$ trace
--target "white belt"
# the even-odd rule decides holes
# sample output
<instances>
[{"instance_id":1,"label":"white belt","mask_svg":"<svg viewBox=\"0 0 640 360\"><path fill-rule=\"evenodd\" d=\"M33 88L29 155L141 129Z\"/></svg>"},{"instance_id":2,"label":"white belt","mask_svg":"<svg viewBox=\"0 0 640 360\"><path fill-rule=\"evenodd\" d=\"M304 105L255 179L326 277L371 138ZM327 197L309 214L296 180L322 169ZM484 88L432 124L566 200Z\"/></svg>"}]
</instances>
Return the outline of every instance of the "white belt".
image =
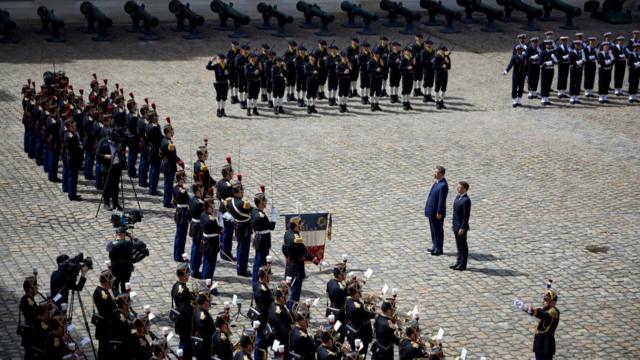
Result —
<instances>
[{"instance_id":1,"label":"white belt","mask_svg":"<svg viewBox=\"0 0 640 360\"><path fill-rule=\"evenodd\" d=\"M176 207L179 208L187 208L188 206L188 204L176 204Z\"/></svg>"},{"instance_id":2,"label":"white belt","mask_svg":"<svg viewBox=\"0 0 640 360\"><path fill-rule=\"evenodd\" d=\"M191 219L192 222L196 223L200 223L200 220L198 219Z\"/></svg>"},{"instance_id":3,"label":"white belt","mask_svg":"<svg viewBox=\"0 0 640 360\"><path fill-rule=\"evenodd\" d=\"M271 233L271 230L260 230L262 231L257 231L254 233L262 235L264 234L268 234Z\"/></svg>"},{"instance_id":4,"label":"white belt","mask_svg":"<svg viewBox=\"0 0 640 360\"><path fill-rule=\"evenodd\" d=\"M219 234L207 234L203 233L202 236L208 238L214 238L219 236Z\"/></svg>"},{"instance_id":5,"label":"white belt","mask_svg":"<svg viewBox=\"0 0 640 360\"><path fill-rule=\"evenodd\" d=\"M235 219L236 223L245 223L249 221L250 219L241 220Z\"/></svg>"}]
</instances>

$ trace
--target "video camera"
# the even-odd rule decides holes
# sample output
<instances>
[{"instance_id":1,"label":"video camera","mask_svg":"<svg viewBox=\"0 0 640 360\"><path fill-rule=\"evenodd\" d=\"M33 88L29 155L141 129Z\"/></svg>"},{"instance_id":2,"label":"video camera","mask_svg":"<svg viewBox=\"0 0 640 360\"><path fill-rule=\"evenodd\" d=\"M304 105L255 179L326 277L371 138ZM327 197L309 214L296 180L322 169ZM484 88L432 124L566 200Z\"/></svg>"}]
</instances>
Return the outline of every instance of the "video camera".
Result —
<instances>
[{"instance_id":1,"label":"video camera","mask_svg":"<svg viewBox=\"0 0 640 360\"><path fill-rule=\"evenodd\" d=\"M62 263L59 266L66 284L68 288L74 288L77 277L82 267L85 266L90 270L94 269L93 268L93 263L92 258L88 257L84 257L83 253L79 253L79 254L66 260Z\"/></svg>"},{"instance_id":2,"label":"video camera","mask_svg":"<svg viewBox=\"0 0 640 360\"><path fill-rule=\"evenodd\" d=\"M142 213L138 210L131 210L126 213L122 211L115 211L111 216L111 222L114 228L125 226L129 229L135 227L132 225L141 221L143 217Z\"/></svg>"}]
</instances>

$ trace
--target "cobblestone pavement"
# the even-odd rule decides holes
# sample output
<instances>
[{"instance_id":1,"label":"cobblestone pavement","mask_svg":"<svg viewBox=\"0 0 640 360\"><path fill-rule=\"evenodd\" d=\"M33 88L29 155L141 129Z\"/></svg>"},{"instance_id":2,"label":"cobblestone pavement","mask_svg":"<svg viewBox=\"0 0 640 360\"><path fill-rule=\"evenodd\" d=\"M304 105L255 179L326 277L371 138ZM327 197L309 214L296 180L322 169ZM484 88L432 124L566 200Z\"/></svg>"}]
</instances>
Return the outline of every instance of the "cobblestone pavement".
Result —
<instances>
[{"instance_id":1,"label":"cobblestone pavement","mask_svg":"<svg viewBox=\"0 0 640 360\"><path fill-rule=\"evenodd\" d=\"M157 103L159 114L173 118L178 152L186 162L194 162L196 145L208 136L211 167L220 168L227 153L232 153L251 195L265 182L268 194L282 214L293 210L299 201L303 211L332 211L335 235L328 245L328 261L337 261L342 253L349 253L354 268L375 270L369 286L376 291L386 284L400 290L399 307L405 311L418 304L423 329L431 336L442 326L447 354L453 358L463 346L469 350L468 359L531 359L533 319L511 307L514 296L539 305L547 278L553 278L563 316L556 334L558 359L637 358L640 351L640 292L637 235L640 231L640 130L638 106L629 106L623 97L602 108L590 100L572 109L566 101L543 110L536 100L515 111L510 107L510 77L501 77L519 24L499 24L507 31L493 35L478 32L479 25L459 25L463 33L443 36L433 28L419 28L435 40L455 47L446 112L414 100L415 111L405 112L382 101L383 113L371 114L364 105L353 104L349 115L340 115L320 101L320 115L309 116L285 103L292 114L277 118L261 108L265 115L246 119L237 107L228 105L229 119L215 119L210 73L204 70L207 59L229 43L227 37L208 28L205 41L185 42L164 23L161 42L143 43L116 26L114 43L95 43L69 25L67 44L49 44L26 28L20 45L3 45L0 54L0 124L4 137L0 167L0 195L3 200L0 230L0 312L4 336L0 336L0 358L17 359L22 351L15 330L22 280L37 265L45 293L56 255L82 253L94 257L96 266L82 294L88 310L99 270L107 256L104 246L113 234L106 211L95 217L99 193L81 177L79 192L87 201L72 203L21 150L22 134L19 88L28 78L37 79L54 65L66 71L75 87L87 87L93 72L141 98L147 96ZM150 246L151 255L136 266L132 282L138 294L136 307L149 303L159 317L153 329L166 324L175 267L171 257L174 229L172 211L161 207L161 200L137 188L145 218L134 232ZM471 221L469 272L454 272L448 269L456 253L451 230L445 232L445 257L428 257L428 224L422 213L432 169L437 164L445 165L451 189L448 201L449 215L456 181L468 180L473 206ZM222 293L213 310L236 293L247 305L250 299L249 280L236 278L232 265L219 263L216 275ZM304 297L324 297L324 285L330 274L313 270L304 287ZM589 23L586 18L577 20L588 37L608 29L629 34L631 27ZM254 47L267 41L281 53L286 42L253 30L249 41ZM336 25L336 44L345 45L351 33ZM308 47L316 42L310 31L300 31L297 39ZM385 35L408 44L411 38L385 28ZM278 255L283 229L280 221L275 233L274 252ZM128 207L134 205L131 187L126 186ZM594 246L604 247L601 253L586 250ZM549 27L560 33L557 21ZM270 181L270 162L273 166L273 185ZM283 274L279 263L274 273ZM314 311L319 319L324 311Z\"/></svg>"}]
</instances>

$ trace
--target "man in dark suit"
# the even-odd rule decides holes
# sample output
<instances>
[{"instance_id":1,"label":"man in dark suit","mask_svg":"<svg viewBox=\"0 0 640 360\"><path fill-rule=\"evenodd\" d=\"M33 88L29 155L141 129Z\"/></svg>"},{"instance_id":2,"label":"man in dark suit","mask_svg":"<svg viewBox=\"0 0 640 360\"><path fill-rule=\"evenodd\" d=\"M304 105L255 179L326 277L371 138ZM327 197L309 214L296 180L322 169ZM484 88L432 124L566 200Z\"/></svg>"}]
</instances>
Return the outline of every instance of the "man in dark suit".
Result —
<instances>
[{"instance_id":1,"label":"man in dark suit","mask_svg":"<svg viewBox=\"0 0 640 360\"><path fill-rule=\"evenodd\" d=\"M448 185L445 176L445 168L441 166L436 166L434 170L434 176L435 180L428 195L425 207L425 215L429 220L432 243L432 248L428 250L432 255L437 256L442 255L443 251L444 233L444 220L446 213L446 199L448 192Z\"/></svg>"},{"instance_id":2,"label":"man in dark suit","mask_svg":"<svg viewBox=\"0 0 640 360\"><path fill-rule=\"evenodd\" d=\"M471 207L471 201L467 193L470 185L465 181L460 181L456 188L458 194L455 199L453 205L453 214L452 227L456 241L456 243L458 254L456 263L449 268L461 271L466 270L468 254L467 235L469 228L469 222Z\"/></svg>"}]
</instances>

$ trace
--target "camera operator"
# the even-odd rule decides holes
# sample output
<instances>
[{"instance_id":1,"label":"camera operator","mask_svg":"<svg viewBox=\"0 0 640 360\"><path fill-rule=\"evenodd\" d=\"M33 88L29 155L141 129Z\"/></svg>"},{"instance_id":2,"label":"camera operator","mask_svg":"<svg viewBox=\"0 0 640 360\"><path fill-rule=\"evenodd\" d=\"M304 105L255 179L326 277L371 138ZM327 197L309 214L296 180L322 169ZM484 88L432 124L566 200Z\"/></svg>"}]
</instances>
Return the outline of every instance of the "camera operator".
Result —
<instances>
[{"instance_id":1,"label":"camera operator","mask_svg":"<svg viewBox=\"0 0 640 360\"><path fill-rule=\"evenodd\" d=\"M126 291L125 284L130 281L131 275L134 269L133 262L133 243L127 237L127 226L121 226L116 229L116 239L107 244L107 250L111 264L111 269L113 277L114 277L112 287L114 295L117 295Z\"/></svg>"},{"instance_id":2,"label":"camera operator","mask_svg":"<svg viewBox=\"0 0 640 360\"><path fill-rule=\"evenodd\" d=\"M120 142L118 130L113 130L99 143L97 154L98 161L100 162L100 169L105 182L103 194L103 201L106 208L110 211L115 208L120 209L118 198L120 179L123 167L125 166L125 151L123 143Z\"/></svg>"},{"instance_id":3,"label":"camera operator","mask_svg":"<svg viewBox=\"0 0 640 360\"><path fill-rule=\"evenodd\" d=\"M109 331L111 315L114 312L116 305L110 291L112 287L112 275L110 270L106 270L101 273L99 278L100 284L95 290L93 294L93 299L97 313L94 312L92 319L92 323L96 326L95 337L98 341L99 346L98 351L98 360L104 360L108 359L109 339Z\"/></svg>"},{"instance_id":4,"label":"camera operator","mask_svg":"<svg viewBox=\"0 0 640 360\"><path fill-rule=\"evenodd\" d=\"M68 303L69 290L83 291L82 290L86 281L86 274L91 267L85 264L80 264L78 257L71 259L65 253L56 258L58 269L52 272L50 282L50 291L56 305L59 306L64 303ZM79 269L80 279L76 282L78 274L78 265L80 265ZM55 298L60 294L59 298Z\"/></svg>"}]
</instances>

